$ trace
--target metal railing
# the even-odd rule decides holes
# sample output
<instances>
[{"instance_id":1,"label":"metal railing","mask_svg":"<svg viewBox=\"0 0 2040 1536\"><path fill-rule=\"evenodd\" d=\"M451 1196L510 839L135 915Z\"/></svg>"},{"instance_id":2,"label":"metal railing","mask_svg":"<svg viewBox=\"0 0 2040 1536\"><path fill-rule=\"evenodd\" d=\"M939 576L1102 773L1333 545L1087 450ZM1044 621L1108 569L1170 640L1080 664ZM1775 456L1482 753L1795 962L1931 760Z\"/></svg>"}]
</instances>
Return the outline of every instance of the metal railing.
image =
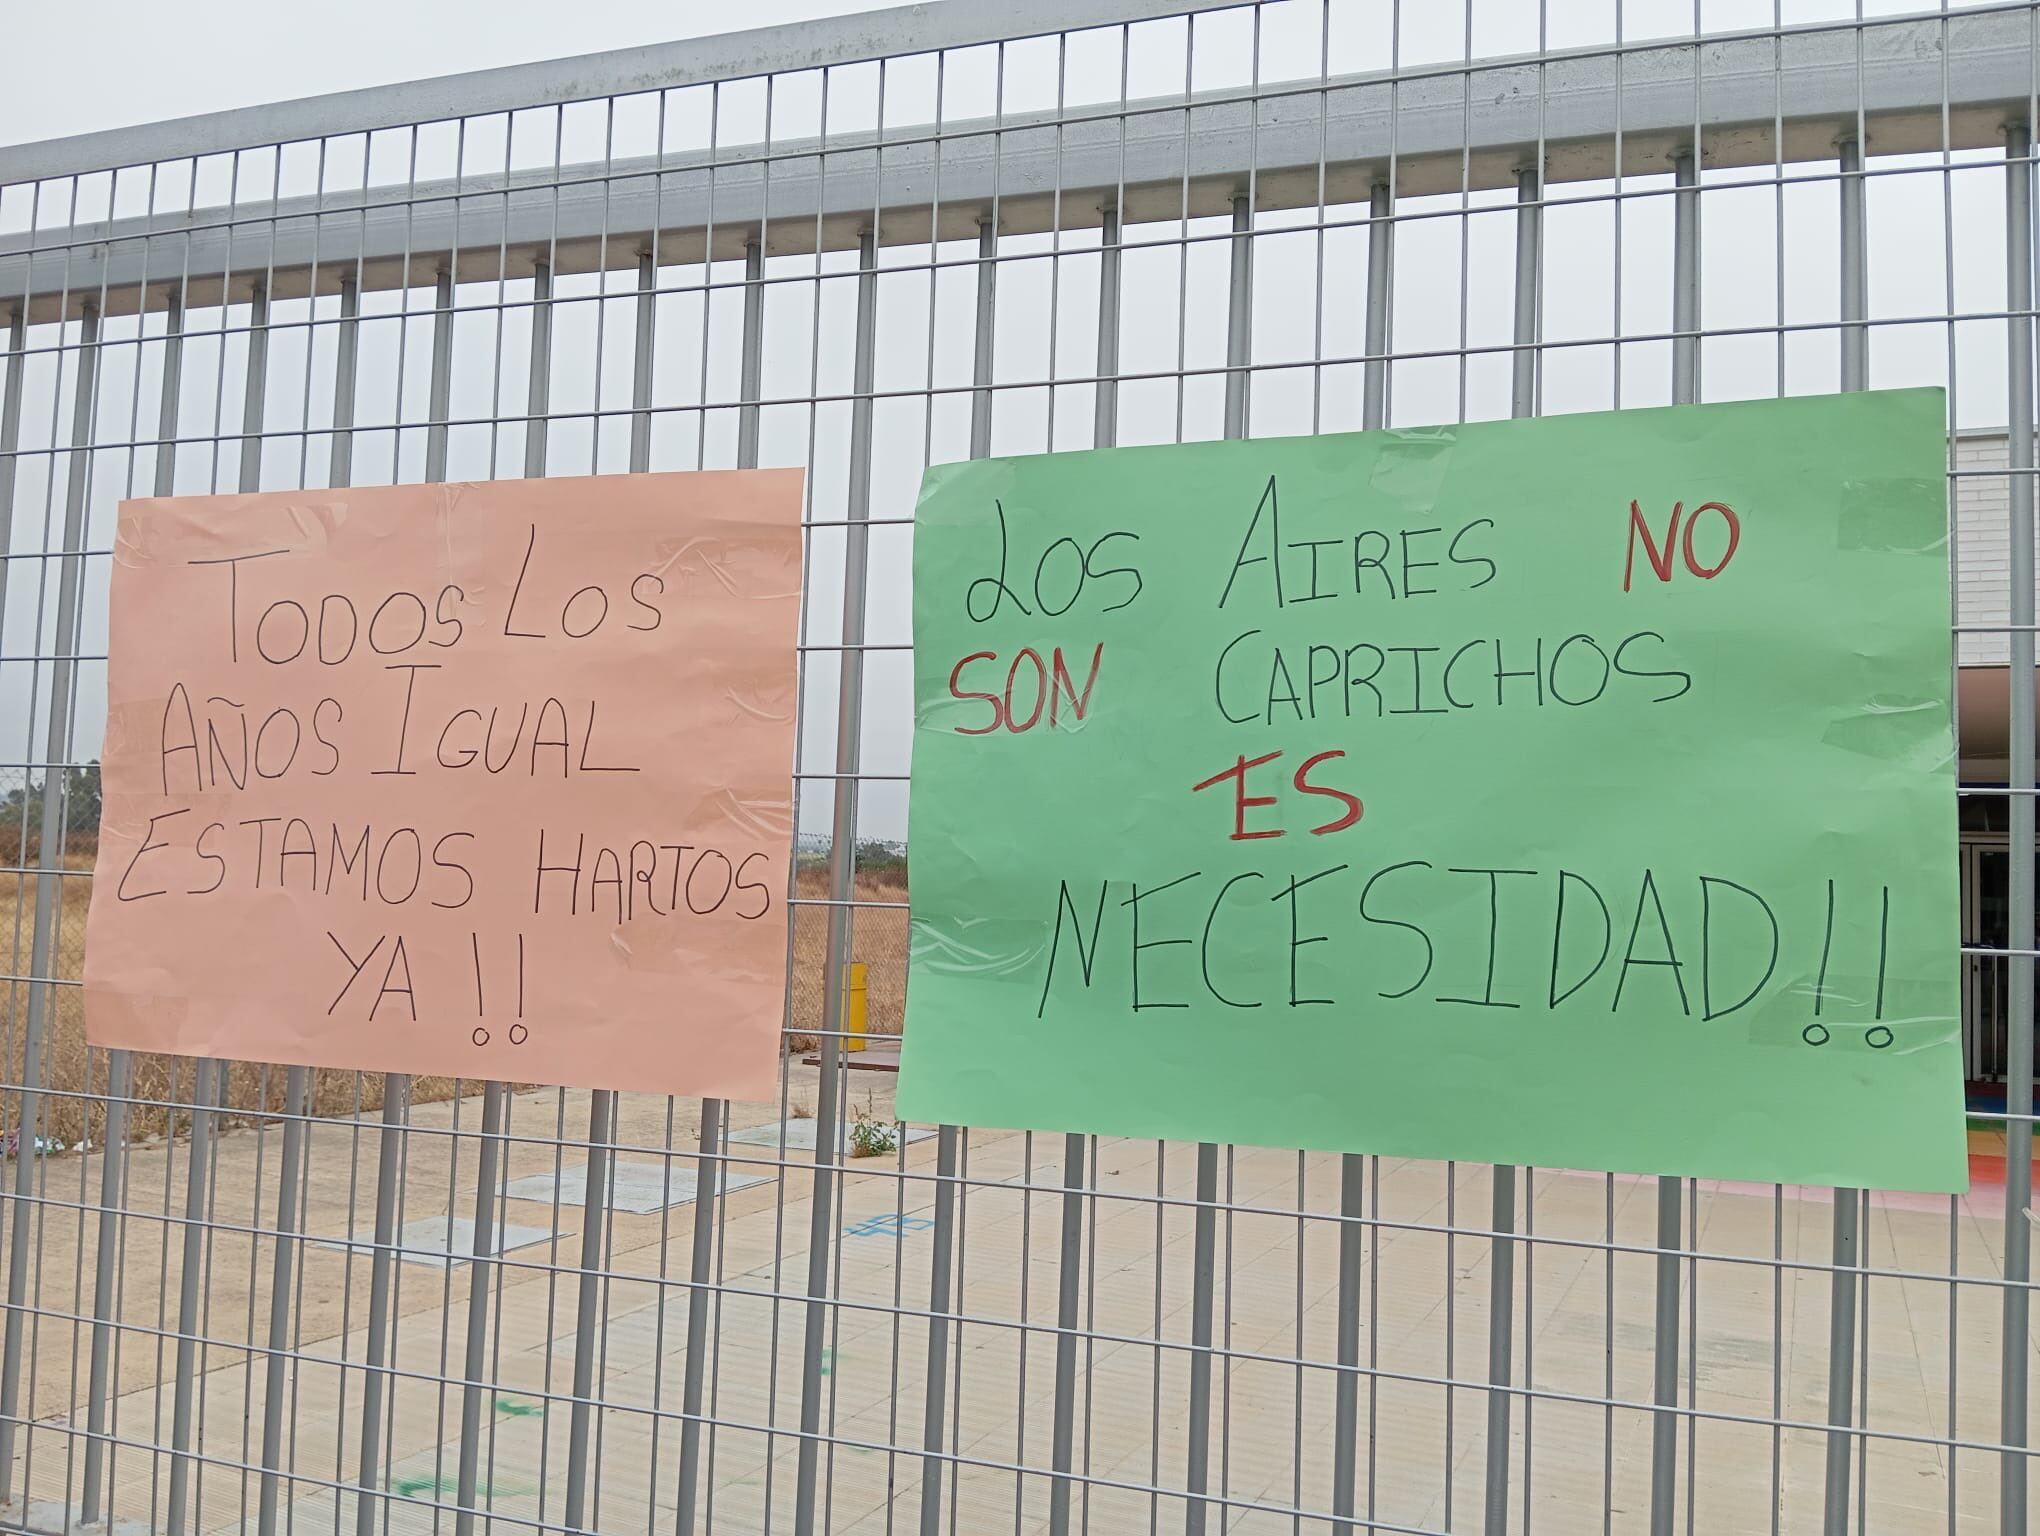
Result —
<instances>
[{"instance_id":1,"label":"metal railing","mask_svg":"<svg viewBox=\"0 0 2040 1536\"><path fill-rule=\"evenodd\" d=\"M15 1529L323 1530L1032 1531L2026 1531L2031 1419L2031 1076L1971 1118L1976 1191L1957 1200L1808 1190L890 1124L890 1078L844 1048L847 968L862 961L878 1026L898 1018L907 964L908 586L913 490L925 463L997 452L1336 430L1929 381L1949 387L1952 428L2033 423L2032 128L2040 102L2040 7L2025 3L1712 32L1635 38L1632 17L1316 0L947 2L0 149L0 791L16 901L0 1042L8 1147L0 1524ZM114 506L122 496L785 462L810 471L787 1064L777 1106L676 1102L88 1051L77 997L94 782ZM1964 789L2006 803L2006 939L1976 954L2013 1063L2033 1061L2034 705L2012 687L2009 778ZM2033 432L2008 433L2010 675L2034 669Z\"/></svg>"}]
</instances>

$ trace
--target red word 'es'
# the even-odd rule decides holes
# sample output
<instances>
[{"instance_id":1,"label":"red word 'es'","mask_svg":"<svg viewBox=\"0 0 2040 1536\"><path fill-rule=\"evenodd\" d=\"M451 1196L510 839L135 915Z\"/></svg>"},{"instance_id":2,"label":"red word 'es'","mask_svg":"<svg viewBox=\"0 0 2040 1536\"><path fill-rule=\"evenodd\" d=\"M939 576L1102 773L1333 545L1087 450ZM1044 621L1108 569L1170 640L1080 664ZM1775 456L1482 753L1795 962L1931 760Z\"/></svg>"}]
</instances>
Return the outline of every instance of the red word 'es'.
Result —
<instances>
[{"instance_id":1,"label":"red word 'es'","mask_svg":"<svg viewBox=\"0 0 2040 1536\"><path fill-rule=\"evenodd\" d=\"M1248 773L1283 756L1279 749L1249 760L1241 755L1232 766L1193 786L1193 794L1231 779L1235 790L1234 826L1229 841L1284 836L1283 828L1248 829L1246 822L1248 810L1277 804L1277 796L1248 794L1246 781ZM1313 835L1324 835L1346 829L1360 821L1365 811L1361 799L1343 790L1309 782L1308 774L1319 764L1345 756L1343 749L1322 751L1301 762L1291 779L1297 792L1338 800L1345 808L1343 814L1330 822L1310 829Z\"/></svg>"}]
</instances>

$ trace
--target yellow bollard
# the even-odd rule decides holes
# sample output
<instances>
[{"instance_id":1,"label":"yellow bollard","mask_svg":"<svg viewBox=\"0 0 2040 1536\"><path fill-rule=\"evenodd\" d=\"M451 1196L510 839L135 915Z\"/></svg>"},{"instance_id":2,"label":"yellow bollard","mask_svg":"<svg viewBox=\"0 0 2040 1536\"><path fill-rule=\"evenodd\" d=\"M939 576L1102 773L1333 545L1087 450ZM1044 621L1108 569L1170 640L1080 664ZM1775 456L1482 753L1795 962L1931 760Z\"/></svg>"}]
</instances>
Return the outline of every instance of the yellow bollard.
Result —
<instances>
[{"instance_id":1,"label":"yellow bollard","mask_svg":"<svg viewBox=\"0 0 2040 1536\"><path fill-rule=\"evenodd\" d=\"M847 1035L843 1047L849 1051L862 1051L866 1048L867 1018L867 965L862 962L852 962L849 967L846 1002Z\"/></svg>"}]
</instances>

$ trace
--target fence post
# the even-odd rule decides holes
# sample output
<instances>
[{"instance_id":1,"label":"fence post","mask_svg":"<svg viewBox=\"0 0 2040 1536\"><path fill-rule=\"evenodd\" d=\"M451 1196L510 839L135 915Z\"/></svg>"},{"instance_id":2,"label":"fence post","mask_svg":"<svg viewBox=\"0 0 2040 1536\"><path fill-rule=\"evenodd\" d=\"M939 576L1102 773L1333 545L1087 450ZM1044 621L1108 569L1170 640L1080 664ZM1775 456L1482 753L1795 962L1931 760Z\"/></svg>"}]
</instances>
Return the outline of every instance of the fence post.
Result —
<instances>
[{"instance_id":1,"label":"fence post","mask_svg":"<svg viewBox=\"0 0 2040 1536\"><path fill-rule=\"evenodd\" d=\"M339 278L339 315L329 485L338 488L351 484L352 432L358 356L358 279L350 274Z\"/></svg>"},{"instance_id":2,"label":"fence post","mask_svg":"<svg viewBox=\"0 0 2040 1536\"><path fill-rule=\"evenodd\" d=\"M1058 1298L1051 1431L1050 1536L1068 1536L1074 1450L1074 1418L1083 1261L1083 1212L1088 1138L1078 1134L1066 1134L1058 1267ZM1094 405L1094 447L1112 447L1116 441L1117 372L1120 296L1120 213L1115 207L1101 209L1101 261L1096 395Z\"/></svg>"},{"instance_id":3,"label":"fence post","mask_svg":"<svg viewBox=\"0 0 2040 1536\"><path fill-rule=\"evenodd\" d=\"M1850 1467L1854 1443L1853 1416L1856 1373L1856 1323L1859 1300L1860 1235L1862 1194L1856 1189L1833 1190L1828 1405L1824 1507L1824 1529L1828 1536L1847 1536L1850 1507ZM1844 393L1867 388L1867 329L1865 325L1865 219L1861 142L1850 137L1839 144L1840 246L1840 384Z\"/></svg>"},{"instance_id":4,"label":"fence post","mask_svg":"<svg viewBox=\"0 0 2040 1536\"><path fill-rule=\"evenodd\" d=\"M209 1059L194 1060L190 1132L179 1285L170 1466L165 1527L168 1536L184 1536L192 1470L202 1470L201 1459L193 1446L193 1417L201 1311L200 1274L204 1259L207 1224L206 1197L210 1171L213 1109L217 1096L219 1062Z\"/></svg>"},{"instance_id":5,"label":"fence post","mask_svg":"<svg viewBox=\"0 0 2040 1536\"><path fill-rule=\"evenodd\" d=\"M482 1110L465 1347L460 1438L457 1455L455 1536L472 1536L479 1499L478 1464L481 1426L489 1411L490 1385L486 1375L490 1282L494 1274L494 1227L504 1122L508 1092L503 1082L485 1084Z\"/></svg>"},{"instance_id":6,"label":"fence post","mask_svg":"<svg viewBox=\"0 0 2040 1536\"><path fill-rule=\"evenodd\" d=\"M1650 1512L1650 1536L1672 1536L1678 1477L1676 1404L1679 1383L1680 1251L1683 1247L1683 1180L1662 1175L1656 1179L1656 1216L1655 1305L1653 1331L1653 1403ZM1675 404L1694 404L1699 398L1698 333L1700 321L1698 146L1674 156L1674 196L1672 397Z\"/></svg>"},{"instance_id":7,"label":"fence post","mask_svg":"<svg viewBox=\"0 0 2040 1536\"><path fill-rule=\"evenodd\" d=\"M401 1196L400 1170L409 1103L410 1075L385 1074L378 1153L375 1229L363 1386L357 1486L356 1536L375 1536L378 1509L384 1501L380 1457L385 1392L393 1374L391 1293L396 1261L396 1215ZM451 253L435 273L435 307L428 410L427 475L433 481L444 479L446 460L445 418L449 391L453 335Z\"/></svg>"},{"instance_id":8,"label":"fence post","mask_svg":"<svg viewBox=\"0 0 2040 1536\"><path fill-rule=\"evenodd\" d=\"M605 1289L604 1252L608 1193L615 1126L615 1092L597 1089L591 1092L584 1185L583 1224L577 1291L575 1345L569 1425L568 1460L561 1521L566 1532L591 1530L586 1520L590 1479L589 1444L594 1417L595 1371Z\"/></svg>"},{"instance_id":9,"label":"fence post","mask_svg":"<svg viewBox=\"0 0 2040 1536\"><path fill-rule=\"evenodd\" d=\"M951 1311L958 1141L958 1127L944 1126L938 1130L926 1391L923 1424L923 1454L919 1536L940 1536L943 1477L943 1423L947 1398Z\"/></svg>"},{"instance_id":10,"label":"fence post","mask_svg":"<svg viewBox=\"0 0 2040 1536\"><path fill-rule=\"evenodd\" d=\"M26 298L9 307L4 376L4 394L0 394L0 535L6 535L10 549L25 365L26 317ZM0 583L0 607L4 607L4 583Z\"/></svg>"},{"instance_id":11,"label":"fence post","mask_svg":"<svg viewBox=\"0 0 2040 1536\"><path fill-rule=\"evenodd\" d=\"M503 1129L508 1112L508 1085L497 1080L484 1083L477 1180L472 1219L468 1309L463 1365L463 1393L456 1461L456 1536L471 1536L481 1495L478 1475L480 1438L490 1407L487 1351L491 1280L495 1278L495 1223ZM542 392L550 358L539 343L540 308L534 304L530 390L535 398ZM527 425L526 462L529 476L534 439L537 445L538 473L543 474L544 422L535 419Z\"/></svg>"},{"instance_id":12,"label":"fence post","mask_svg":"<svg viewBox=\"0 0 2040 1536\"><path fill-rule=\"evenodd\" d=\"M1335 1536L1352 1536L1356 1499L1361 1275L1364 1267L1366 1157L1348 1152L1340 1158L1340 1221L1338 1243L1337 1362L1340 1368L1335 1380L1332 1504ZM1389 277L1392 248L1391 200L1388 185L1377 182L1371 187L1369 204L1367 302L1363 349L1369 360L1363 365L1362 428L1376 431L1384 425Z\"/></svg>"},{"instance_id":13,"label":"fence post","mask_svg":"<svg viewBox=\"0 0 2040 1536\"><path fill-rule=\"evenodd\" d=\"M109 1052L106 1113L101 1148L101 1180L94 1274L93 1321L90 1344L86 1438L81 1479L79 1524L89 1527L99 1524L103 1514L102 1495L107 1448L106 1430L117 1269L114 1259L118 1247L125 1158L124 1149L127 1101L130 1091L130 1058L125 1050Z\"/></svg>"},{"instance_id":14,"label":"fence post","mask_svg":"<svg viewBox=\"0 0 2040 1536\"><path fill-rule=\"evenodd\" d=\"M709 1318L714 1296L710 1287L717 1207L728 1167L721 1146L725 1115L723 1101L705 1098L701 1104L690 1264L676 1526L678 1536L693 1536L701 1463L703 1389ZM745 243L745 282L741 345L738 468L758 467L764 297L762 231Z\"/></svg>"},{"instance_id":15,"label":"fence post","mask_svg":"<svg viewBox=\"0 0 2040 1536\"><path fill-rule=\"evenodd\" d=\"M267 383L266 370L269 336L269 296L266 284L258 280L252 288L245 373L238 487L242 492L259 491Z\"/></svg>"},{"instance_id":16,"label":"fence post","mask_svg":"<svg viewBox=\"0 0 2040 1536\"><path fill-rule=\"evenodd\" d=\"M409 1084L408 1074L385 1074L379 1140L369 1312L363 1364L363 1382L357 1487L356 1536L375 1536L380 1498L382 1414L390 1346L390 1293L395 1257L395 1223Z\"/></svg>"},{"instance_id":17,"label":"fence post","mask_svg":"<svg viewBox=\"0 0 2040 1536\"><path fill-rule=\"evenodd\" d=\"M552 263L542 256L533 262L533 299L531 313L531 360L527 396L527 420L524 474L526 478L543 478L546 472L552 327Z\"/></svg>"},{"instance_id":18,"label":"fence post","mask_svg":"<svg viewBox=\"0 0 2040 1536\"><path fill-rule=\"evenodd\" d=\"M616 1092L599 1089L591 1091L587 1159L585 1171L568 1462L562 1521L570 1532L583 1530L589 1490L589 1441L595 1418L597 1336L606 1324L603 1304L607 1288L604 1255L615 1128ZM657 269L648 249L639 254L637 269L638 293L634 316L633 392L629 467L634 474L649 469L653 328Z\"/></svg>"},{"instance_id":19,"label":"fence post","mask_svg":"<svg viewBox=\"0 0 2040 1536\"><path fill-rule=\"evenodd\" d=\"M830 1260L834 1237L834 1192L840 1145L841 1032L845 969L851 956L866 597L877 284L875 230L867 228L860 237L845 558L832 831L829 865L830 883L815 1141L802 1364L800 1439L797 1454L795 1536L811 1536L815 1528L823 1389L820 1367L826 1334Z\"/></svg>"},{"instance_id":20,"label":"fence post","mask_svg":"<svg viewBox=\"0 0 2040 1536\"><path fill-rule=\"evenodd\" d=\"M126 1050L109 1052L107 1118L102 1139L100 1215L95 1262L94 1304L87 1397L87 1434L81 1477L80 1520L86 1527L99 1523L112 1447L107 1436L112 1344L117 1329L113 1319L121 1198L125 1185L127 1100L131 1090L131 1062ZM174 493L182 352L183 306L178 292L166 292L166 313L153 493L160 498ZM12 459L0 463L0 509L11 502ZM13 442L0 422L0 450L11 450Z\"/></svg>"},{"instance_id":21,"label":"fence post","mask_svg":"<svg viewBox=\"0 0 2040 1536\"><path fill-rule=\"evenodd\" d=\"M1218 1146L1202 1142L1197 1146L1192 1265L1191 1350L1189 1361L1188 1438L1186 1461L1185 1536L1204 1536L1209 1508L1202 1496L1208 1488L1209 1457L1211 1353L1215 1283ZM1232 198L1224 429L1227 439L1243 439L1248 433L1252 320L1252 199L1242 193Z\"/></svg>"},{"instance_id":22,"label":"fence post","mask_svg":"<svg viewBox=\"0 0 2040 1536\"><path fill-rule=\"evenodd\" d=\"M920 1536L940 1536L943 1477L944 1415L950 1384L948 1380L957 1189L955 1183L962 1130L954 1125L939 1126L933 1220L927 1382L923 1423L923 1454L920 1505ZM997 233L994 217L988 212L978 218L977 281L969 456L980 459L989 455L992 398L990 388L995 338Z\"/></svg>"},{"instance_id":23,"label":"fence post","mask_svg":"<svg viewBox=\"0 0 2040 1536\"><path fill-rule=\"evenodd\" d=\"M450 255L436 270L433 340L427 404L427 441L425 479L434 484L446 479L450 402L454 286Z\"/></svg>"},{"instance_id":24,"label":"fence post","mask_svg":"<svg viewBox=\"0 0 2040 1536\"><path fill-rule=\"evenodd\" d=\"M1083 1215L1087 1140L1083 1134L1065 1134L1058 1260L1058 1289L1051 1433L1050 1536L1066 1536L1069 1528L1077 1356L1076 1335L1079 1326L1083 1259Z\"/></svg>"},{"instance_id":25,"label":"fence post","mask_svg":"<svg viewBox=\"0 0 2040 1536\"><path fill-rule=\"evenodd\" d=\"M1507 1529L1512 1422L1513 1336L1515 1286L1516 1167L1496 1165L1492 1170L1489 1335L1489 1386L1485 1456L1485 1531L1488 1536L1503 1536ZM1537 344L1540 296L1542 166L1536 165L1517 171L1518 212L1516 233L1511 408L1512 417L1528 418L1537 414Z\"/></svg>"},{"instance_id":26,"label":"fence post","mask_svg":"<svg viewBox=\"0 0 2040 1536\"><path fill-rule=\"evenodd\" d=\"M89 298L82 306L64 527L40 814L40 836L15 1163L15 1182L9 1252L4 1349L0 1349L0 1507L11 1498L31 1231L37 1215L34 1194L44 1038L48 1026L51 954L61 906L62 778L70 747L73 657L77 654L85 517L98 367L99 305Z\"/></svg>"},{"instance_id":27,"label":"fence post","mask_svg":"<svg viewBox=\"0 0 2040 1536\"><path fill-rule=\"evenodd\" d=\"M2009 829L2007 1113L2001 1411L2001 1528L2008 1536L2028 1530L2028 1422L2031 1226L2025 1214L2032 1201L2034 1049L2035 847L2035 726L2032 688L2035 660L2034 450L2032 177L2030 125L2016 124L2007 130L2008 339L2010 666Z\"/></svg>"}]
</instances>

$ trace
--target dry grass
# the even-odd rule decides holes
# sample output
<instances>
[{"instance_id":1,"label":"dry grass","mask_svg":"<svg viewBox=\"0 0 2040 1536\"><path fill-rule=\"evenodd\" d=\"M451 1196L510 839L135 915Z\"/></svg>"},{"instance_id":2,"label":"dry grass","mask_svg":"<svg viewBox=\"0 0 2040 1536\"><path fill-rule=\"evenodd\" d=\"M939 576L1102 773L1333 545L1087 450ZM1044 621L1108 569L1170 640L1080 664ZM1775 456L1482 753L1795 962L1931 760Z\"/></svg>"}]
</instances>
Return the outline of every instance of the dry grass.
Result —
<instances>
[{"instance_id":1,"label":"dry grass","mask_svg":"<svg viewBox=\"0 0 2040 1536\"><path fill-rule=\"evenodd\" d=\"M108 1055L85 1044L81 987L65 984L46 989L52 1015L45 1036L39 1132L69 1148L83 1141L97 1147L104 1134ZM852 955L867 965L868 1024L873 1034L897 1035L903 1018L907 952L907 913L901 908L877 908L854 913ZM129 1140L176 1134L187 1127L192 1086L193 1064L187 1057L131 1055ZM828 907L795 907L791 1050L812 1050L822 1024ZM58 924L49 974L74 984L82 975L92 849L89 839L72 838L65 854ZM5 974L24 978L30 971L36 880L11 871L0 871L0 943L9 947ZM285 1073L274 1066L234 1061L226 1066L222 1102L229 1120L282 1108ZM321 1070L311 1074L312 1113L346 1117L381 1108L383 1074ZM24 1054L30 987L13 980L0 996L0 1083L18 1085L26 1081ZM855 895L863 901L905 902L905 871L896 869L858 877ZM412 1080L413 1102L430 1102L453 1096L455 1079L419 1077ZM803 866L795 878L802 897L827 896L827 870Z\"/></svg>"},{"instance_id":2,"label":"dry grass","mask_svg":"<svg viewBox=\"0 0 2040 1536\"><path fill-rule=\"evenodd\" d=\"M71 1149L81 1142L99 1146L105 1132L108 1053L87 1047L81 987L64 983L47 989L51 1016L44 1033L39 1133ZM193 1087L194 1063L187 1057L135 1053L130 1056L128 1140L175 1135L187 1128ZM278 1067L237 1061L226 1064L220 1098L229 1125L250 1114L283 1108L285 1073ZM380 1108L383 1074L318 1071L311 1074L311 1110L318 1115L349 1115ZM68 876L63 879L58 930L49 974L71 984L81 979L89 882ZM16 977L29 975L35 899L35 878L0 873L0 923L4 923L11 958L7 971ZM0 1010L0 1077L12 1085L26 1082L25 1043L30 988L22 981L9 982ZM413 1097L421 1102L450 1097L453 1079L414 1078ZM72 870L89 870L92 856L71 851L64 862Z\"/></svg>"},{"instance_id":3,"label":"dry grass","mask_svg":"<svg viewBox=\"0 0 2040 1536\"><path fill-rule=\"evenodd\" d=\"M898 1035L902 1028L908 952L908 915L903 907L863 908L852 913L851 955L867 966L867 1024L871 1034ZM794 908L794 955L789 1050L813 1050L823 1018L825 958L830 907L803 906ZM895 868L857 875L854 898L864 902L906 902L908 890L905 869ZM827 869L817 865L805 865L796 872L796 896L817 899L829 896Z\"/></svg>"}]
</instances>

